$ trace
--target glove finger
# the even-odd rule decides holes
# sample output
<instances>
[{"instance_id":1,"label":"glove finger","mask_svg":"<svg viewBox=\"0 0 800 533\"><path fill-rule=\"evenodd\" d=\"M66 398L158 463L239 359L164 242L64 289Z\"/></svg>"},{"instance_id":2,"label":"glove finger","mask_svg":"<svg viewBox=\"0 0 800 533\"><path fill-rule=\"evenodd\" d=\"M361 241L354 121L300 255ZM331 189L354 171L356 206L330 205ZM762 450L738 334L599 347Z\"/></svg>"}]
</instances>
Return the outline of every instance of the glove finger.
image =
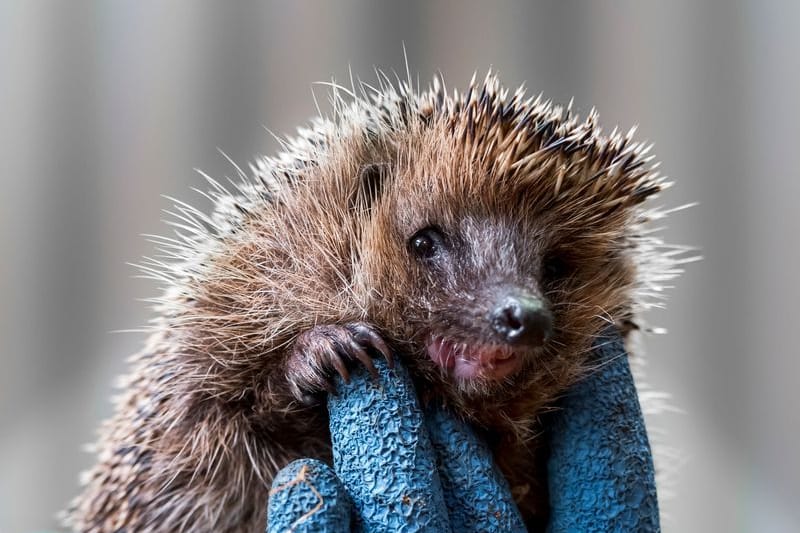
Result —
<instances>
[{"instance_id":1,"label":"glove finger","mask_svg":"<svg viewBox=\"0 0 800 533\"><path fill-rule=\"evenodd\" d=\"M413 385L406 370L398 362L390 369L384 359L376 358L374 362L379 375L376 381L365 368L355 368L347 385L340 379L336 384L337 394L329 396L328 403L335 470L352 498L355 510L354 530L368 533L391 531L418 532L450 532L450 528L433 452Z\"/></svg>"},{"instance_id":2,"label":"glove finger","mask_svg":"<svg viewBox=\"0 0 800 533\"><path fill-rule=\"evenodd\" d=\"M507 481L495 465L491 451L486 443L464 422L438 408L430 408L425 413L428 430L437 458L437 463L452 531L466 532L497 532L524 533L526 528L511 494Z\"/></svg>"},{"instance_id":3,"label":"glove finger","mask_svg":"<svg viewBox=\"0 0 800 533\"><path fill-rule=\"evenodd\" d=\"M296 533L349 533L352 510L352 504L342 484L328 465L313 459L301 459L291 463L280 471L273 481L268 506L267 533L284 533L288 531Z\"/></svg>"},{"instance_id":4,"label":"glove finger","mask_svg":"<svg viewBox=\"0 0 800 533\"><path fill-rule=\"evenodd\" d=\"M548 478L551 506L550 531L659 531L659 520L652 457L635 386L622 340L616 335L599 339L594 351L597 369L575 386L565 398L551 425L551 453L548 464Z\"/></svg>"}]
</instances>

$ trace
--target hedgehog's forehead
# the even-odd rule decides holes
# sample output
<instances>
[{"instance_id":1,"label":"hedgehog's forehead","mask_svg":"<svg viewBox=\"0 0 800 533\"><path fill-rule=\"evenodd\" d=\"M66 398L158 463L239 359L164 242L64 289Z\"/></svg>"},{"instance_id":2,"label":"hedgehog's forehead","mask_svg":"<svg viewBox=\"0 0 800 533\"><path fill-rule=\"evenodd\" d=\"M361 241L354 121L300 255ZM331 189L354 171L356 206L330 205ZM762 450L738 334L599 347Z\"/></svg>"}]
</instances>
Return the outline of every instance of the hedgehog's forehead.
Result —
<instances>
[{"instance_id":1,"label":"hedgehog's forehead","mask_svg":"<svg viewBox=\"0 0 800 533\"><path fill-rule=\"evenodd\" d=\"M436 163L403 169L398 174L392 189L389 213L409 230L426 225L437 225L451 228L462 226L465 221L491 222L504 224L535 220L541 210L537 208L535 194L528 188L480 170L460 168L456 165L449 166L445 160Z\"/></svg>"},{"instance_id":2,"label":"hedgehog's forehead","mask_svg":"<svg viewBox=\"0 0 800 533\"><path fill-rule=\"evenodd\" d=\"M607 182L591 180L592 168L583 162L581 154L555 154L523 169L513 169L490 154L478 154L464 146L460 138L450 132L433 129L417 135L398 154L395 165L392 208L393 216L399 215L401 224L412 230L415 225L439 224L452 228L461 226L464 219L519 228L526 233L538 234L546 228L545 232L570 231L591 226L610 231L622 228L627 220L626 210L616 210L618 198L626 199L624 188Z\"/></svg>"},{"instance_id":3,"label":"hedgehog's forehead","mask_svg":"<svg viewBox=\"0 0 800 533\"><path fill-rule=\"evenodd\" d=\"M443 209L462 211L487 210L507 210L512 206L521 203L529 204L536 201L537 190L519 174L503 168L491 154L477 154L451 130L439 124L420 131L409 132L398 144L394 165L396 184L395 190L399 197L417 203L421 200L426 203L438 204Z\"/></svg>"},{"instance_id":4,"label":"hedgehog's forehead","mask_svg":"<svg viewBox=\"0 0 800 533\"><path fill-rule=\"evenodd\" d=\"M395 133L393 140L396 148L395 167L400 194L418 201L423 194L426 201L441 203L444 209L460 211L478 207L489 211L523 209L527 212L560 211L574 224L580 225L584 219L596 221L608 216L620 224L642 201L661 190L662 180L646 155L647 147L632 140L631 133L604 138L594 129L592 116L581 126L576 125L575 118L552 125L552 133L546 133L554 118L543 111L537 115L537 119L529 123L502 116L489 120L460 112L456 117L451 114L432 115L431 120L411 122L407 130Z\"/></svg>"}]
</instances>

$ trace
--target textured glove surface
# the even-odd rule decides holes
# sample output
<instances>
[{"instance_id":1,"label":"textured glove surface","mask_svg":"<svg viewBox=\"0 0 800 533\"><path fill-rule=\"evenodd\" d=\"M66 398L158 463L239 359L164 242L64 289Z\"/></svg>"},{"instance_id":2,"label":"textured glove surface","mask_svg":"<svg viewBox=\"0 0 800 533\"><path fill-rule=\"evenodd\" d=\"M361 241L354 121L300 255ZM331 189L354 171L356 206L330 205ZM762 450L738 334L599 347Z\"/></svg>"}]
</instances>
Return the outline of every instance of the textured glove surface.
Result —
<instances>
[{"instance_id":1,"label":"textured glove surface","mask_svg":"<svg viewBox=\"0 0 800 533\"><path fill-rule=\"evenodd\" d=\"M651 452L635 386L622 340L615 335L599 339L594 351L597 370L575 386L564 400L551 428L551 454L548 465L548 478L551 506L551 519L548 531L552 533L573 532L660 532L658 509Z\"/></svg>"},{"instance_id":2,"label":"textured glove surface","mask_svg":"<svg viewBox=\"0 0 800 533\"><path fill-rule=\"evenodd\" d=\"M328 465L313 459L301 459L291 463L280 471L273 481L268 507L269 524L267 532L274 533L291 531L295 533L349 533L351 529L350 524L352 503L338 478Z\"/></svg>"},{"instance_id":3,"label":"textured glove surface","mask_svg":"<svg viewBox=\"0 0 800 533\"><path fill-rule=\"evenodd\" d=\"M432 444L425 428L425 420L407 371L399 364L390 370L383 360L375 360L380 378L376 383L363 368L354 372L350 384L337 383L337 394L330 396L328 401L335 470L352 497L355 509L354 529L367 532L392 531L410 531L451 532Z\"/></svg>"},{"instance_id":4,"label":"textured glove surface","mask_svg":"<svg viewBox=\"0 0 800 533\"><path fill-rule=\"evenodd\" d=\"M464 422L439 409L431 409L425 413L430 436L437 458L437 463L451 527L454 532L496 532L521 533L526 531L522 518L512 496L507 482L496 465L489 446Z\"/></svg>"}]
</instances>

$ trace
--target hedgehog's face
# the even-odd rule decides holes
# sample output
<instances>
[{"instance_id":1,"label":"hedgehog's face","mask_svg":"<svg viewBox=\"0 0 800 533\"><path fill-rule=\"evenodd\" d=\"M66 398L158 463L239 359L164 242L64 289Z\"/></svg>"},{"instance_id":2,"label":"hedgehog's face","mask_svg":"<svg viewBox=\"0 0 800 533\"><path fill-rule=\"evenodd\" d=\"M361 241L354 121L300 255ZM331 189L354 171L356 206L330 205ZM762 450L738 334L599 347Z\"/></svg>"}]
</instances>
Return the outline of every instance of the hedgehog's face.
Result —
<instances>
[{"instance_id":1,"label":"hedgehog's face","mask_svg":"<svg viewBox=\"0 0 800 533\"><path fill-rule=\"evenodd\" d=\"M617 243L587 228L585 233L559 231L555 217L564 215L537 211L523 189L499 203L453 198L452 190L446 197L429 196L422 206L415 205L425 195L397 201L387 222L392 225L393 246L380 248L394 257L380 260L382 264L402 265L388 275L378 293L393 296L384 305L394 305L393 316L400 317L402 336L413 339L416 354L436 367L441 375L470 391L491 391L532 373L568 373L579 362L574 358L584 354L595 334L621 310L631 276L630 268L619 252Z\"/></svg>"},{"instance_id":2,"label":"hedgehog's face","mask_svg":"<svg viewBox=\"0 0 800 533\"><path fill-rule=\"evenodd\" d=\"M568 381L591 345L593 336L612 321L621 320L633 278L632 269L623 252L624 240L619 219L610 228L603 219L596 224L568 224L569 206L543 202L541 190L534 186L502 184L497 177L454 176L442 168L409 178L400 170L374 213L369 234L380 241L367 242L363 250L378 314L385 310L387 329L402 340L411 339L418 364L464 391L480 395L520 383L552 378L556 383Z\"/></svg>"},{"instance_id":3,"label":"hedgehog's face","mask_svg":"<svg viewBox=\"0 0 800 533\"><path fill-rule=\"evenodd\" d=\"M525 254L536 264L530 268L519 264L514 249L514 239L521 230L501 221L468 217L447 228L437 225L426 225L413 233L406 242L410 272L423 284L419 288L419 297L430 319L423 341L428 357L443 370L458 380L498 381L513 375L521 369L525 359L533 356L553 335L554 318L550 303L544 294L536 253ZM547 269L557 268L555 259L548 263Z\"/></svg>"}]
</instances>

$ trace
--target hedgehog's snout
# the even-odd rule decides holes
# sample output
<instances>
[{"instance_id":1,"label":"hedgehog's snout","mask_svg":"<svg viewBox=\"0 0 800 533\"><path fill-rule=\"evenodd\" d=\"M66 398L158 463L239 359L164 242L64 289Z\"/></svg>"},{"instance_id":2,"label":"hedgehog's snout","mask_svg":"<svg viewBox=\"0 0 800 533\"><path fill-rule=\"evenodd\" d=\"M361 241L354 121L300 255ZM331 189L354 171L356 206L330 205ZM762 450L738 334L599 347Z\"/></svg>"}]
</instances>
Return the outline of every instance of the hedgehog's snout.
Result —
<instances>
[{"instance_id":1,"label":"hedgehog's snout","mask_svg":"<svg viewBox=\"0 0 800 533\"><path fill-rule=\"evenodd\" d=\"M506 342L510 344L534 348L542 346L552 335L553 323L553 317L545 302L541 298L523 293L505 295L489 313L489 321L494 331Z\"/></svg>"}]
</instances>

